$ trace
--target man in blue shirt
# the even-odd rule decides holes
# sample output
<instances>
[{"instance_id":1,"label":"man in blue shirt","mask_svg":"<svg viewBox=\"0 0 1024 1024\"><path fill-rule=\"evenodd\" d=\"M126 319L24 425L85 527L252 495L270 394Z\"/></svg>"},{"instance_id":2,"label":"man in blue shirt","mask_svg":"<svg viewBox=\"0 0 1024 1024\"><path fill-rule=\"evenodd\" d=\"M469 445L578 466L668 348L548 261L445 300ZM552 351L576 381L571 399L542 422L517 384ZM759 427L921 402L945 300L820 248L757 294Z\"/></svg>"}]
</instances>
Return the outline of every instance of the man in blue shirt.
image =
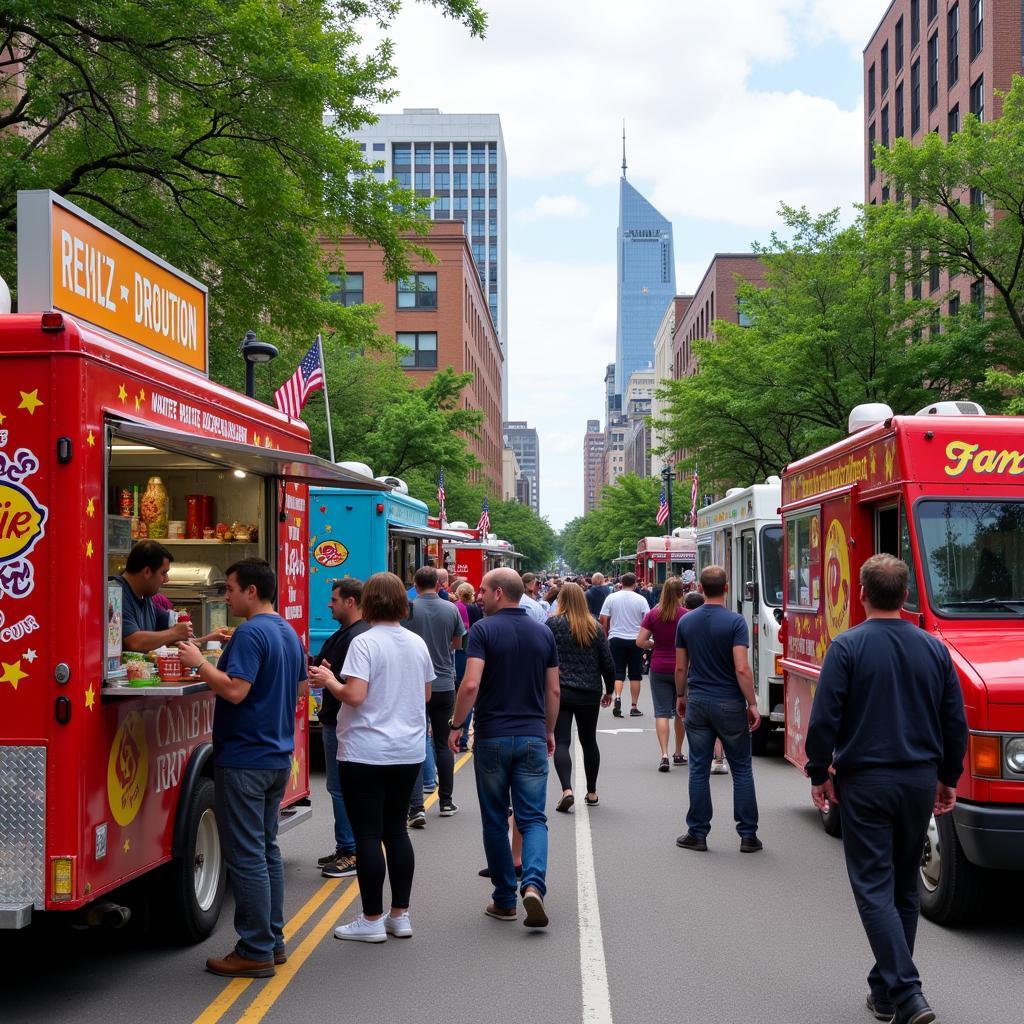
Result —
<instances>
[{"instance_id":1,"label":"man in blue shirt","mask_svg":"<svg viewBox=\"0 0 1024 1024\"><path fill-rule=\"evenodd\" d=\"M868 976L867 1005L877 1019L903 1024L928 1024L936 1019L923 995L920 976L913 960L919 906L918 875L930 817L952 811L968 741L961 687L948 650L941 641L902 617L909 575L907 564L891 555L879 554L866 560L860 572L860 598L868 619L833 640L824 660L810 716L805 744L813 801L821 810L839 804L848 873L862 922L876 960Z\"/></svg>"},{"instance_id":2,"label":"man in blue shirt","mask_svg":"<svg viewBox=\"0 0 1024 1024\"><path fill-rule=\"evenodd\" d=\"M153 540L147 540L134 544L128 556L124 572L115 578L122 588L122 642L124 651L147 652L163 646L190 639L193 634L193 626L187 622L170 625L168 612L155 607L153 599L167 580L172 555L164 546Z\"/></svg>"},{"instance_id":3,"label":"man in blue shirt","mask_svg":"<svg viewBox=\"0 0 1024 1024\"><path fill-rule=\"evenodd\" d=\"M179 643L183 663L199 670L199 676L216 695L213 735L215 778L215 809L221 844L235 899L235 926L239 938L234 950L222 958L208 958L206 966L213 973L228 977L268 977L275 974L275 964L286 963L284 939L284 870L277 839L279 808L290 776L294 743L295 719L299 687L306 679L306 658L295 630L275 612L276 578L270 564L260 559L243 559L227 569L226 601L232 615L247 620L235 630L215 669L193 643Z\"/></svg>"},{"instance_id":4,"label":"man in blue shirt","mask_svg":"<svg viewBox=\"0 0 1024 1024\"><path fill-rule=\"evenodd\" d=\"M728 585L725 571L719 566L707 566L699 576L706 603L682 616L677 627L675 681L679 712L684 718L690 753L688 831L676 839L679 848L706 852L713 811L709 777L716 736L721 740L732 770L734 809L741 852L757 852L763 848L757 836L758 813L751 761L751 734L760 724L748 655L749 633L745 619L725 606Z\"/></svg>"},{"instance_id":5,"label":"man in blue shirt","mask_svg":"<svg viewBox=\"0 0 1024 1024\"><path fill-rule=\"evenodd\" d=\"M474 763L487 863L494 885L493 900L484 913L500 921L516 920L516 875L507 833L510 801L523 844L521 890L527 927L545 927L548 923L543 901L546 892L547 822L545 812L548 760L555 748L554 731L560 699L557 649L552 631L531 619L519 605L523 592L523 582L515 571L504 567L485 574L480 589L486 617L474 624L469 633L466 670L457 695L448 743L454 752L464 723L475 702Z\"/></svg>"}]
</instances>

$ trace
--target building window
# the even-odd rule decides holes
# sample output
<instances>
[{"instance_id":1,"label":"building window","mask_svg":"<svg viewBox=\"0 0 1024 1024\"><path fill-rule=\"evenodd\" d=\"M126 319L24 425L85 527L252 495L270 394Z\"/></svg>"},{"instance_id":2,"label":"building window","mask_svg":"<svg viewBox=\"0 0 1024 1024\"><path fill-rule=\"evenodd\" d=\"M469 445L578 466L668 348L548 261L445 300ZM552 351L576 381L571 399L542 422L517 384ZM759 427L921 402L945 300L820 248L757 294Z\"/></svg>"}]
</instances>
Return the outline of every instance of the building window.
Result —
<instances>
[{"instance_id":1,"label":"building window","mask_svg":"<svg viewBox=\"0 0 1024 1024\"><path fill-rule=\"evenodd\" d=\"M970 300L979 315L984 313L985 294L984 280L980 278L972 282L970 289Z\"/></svg>"},{"instance_id":2,"label":"building window","mask_svg":"<svg viewBox=\"0 0 1024 1024\"><path fill-rule=\"evenodd\" d=\"M474 171L472 174L472 180L471 184L473 189L484 189L486 180L485 175L486 172L480 172Z\"/></svg>"},{"instance_id":3,"label":"building window","mask_svg":"<svg viewBox=\"0 0 1024 1024\"><path fill-rule=\"evenodd\" d=\"M883 105L881 112L881 142L884 148L888 149L890 145L889 116L889 110L888 105Z\"/></svg>"},{"instance_id":4,"label":"building window","mask_svg":"<svg viewBox=\"0 0 1024 1024\"><path fill-rule=\"evenodd\" d=\"M934 32L928 41L928 104L929 112L933 111L938 105L939 89L939 44L938 33Z\"/></svg>"},{"instance_id":5,"label":"building window","mask_svg":"<svg viewBox=\"0 0 1024 1024\"><path fill-rule=\"evenodd\" d=\"M395 166L402 165L411 165L411 148L409 144L395 144L393 147L393 163Z\"/></svg>"},{"instance_id":6,"label":"building window","mask_svg":"<svg viewBox=\"0 0 1024 1024\"><path fill-rule=\"evenodd\" d=\"M928 0L927 9L927 19L929 24L937 17L938 9L938 0Z\"/></svg>"},{"instance_id":7,"label":"building window","mask_svg":"<svg viewBox=\"0 0 1024 1024\"><path fill-rule=\"evenodd\" d=\"M376 142L372 144L372 150L375 152L384 152L386 148L385 143Z\"/></svg>"},{"instance_id":8,"label":"building window","mask_svg":"<svg viewBox=\"0 0 1024 1024\"><path fill-rule=\"evenodd\" d=\"M920 0L911 0L910 8L911 30L911 35L910 44L912 50L920 43Z\"/></svg>"},{"instance_id":9,"label":"building window","mask_svg":"<svg viewBox=\"0 0 1024 1024\"><path fill-rule=\"evenodd\" d=\"M452 209L456 211L466 211L468 208L468 197L464 196L455 196L452 200Z\"/></svg>"},{"instance_id":10,"label":"building window","mask_svg":"<svg viewBox=\"0 0 1024 1024\"><path fill-rule=\"evenodd\" d=\"M489 211L497 211L497 196L492 195L488 197L488 207Z\"/></svg>"},{"instance_id":11,"label":"building window","mask_svg":"<svg viewBox=\"0 0 1024 1024\"><path fill-rule=\"evenodd\" d=\"M921 254L919 250L914 250L911 254L912 299L919 300L922 298L922 265Z\"/></svg>"},{"instance_id":12,"label":"building window","mask_svg":"<svg viewBox=\"0 0 1024 1024\"><path fill-rule=\"evenodd\" d=\"M362 304L364 300L364 276L362 272L343 274L328 274L328 282L334 289L329 296L330 301L346 306Z\"/></svg>"},{"instance_id":13,"label":"building window","mask_svg":"<svg viewBox=\"0 0 1024 1024\"><path fill-rule=\"evenodd\" d=\"M410 189L412 186L412 174L408 171L397 171L394 175L395 182L403 189Z\"/></svg>"},{"instance_id":14,"label":"building window","mask_svg":"<svg viewBox=\"0 0 1024 1024\"><path fill-rule=\"evenodd\" d=\"M960 118L959 105L957 104L949 111L947 121L947 139L951 139L960 129Z\"/></svg>"},{"instance_id":15,"label":"building window","mask_svg":"<svg viewBox=\"0 0 1024 1024\"><path fill-rule=\"evenodd\" d=\"M488 233L489 237L497 237L497 221L495 218L491 218L488 223Z\"/></svg>"},{"instance_id":16,"label":"building window","mask_svg":"<svg viewBox=\"0 0 1024 1024\"><path fill-rule=\"evenodd\" d=\"M889 186L883 186L881 196L883 203L888 203L890 196L890 191Z\"/></svg>"},{"instance_id":17,"label":"building window","mask_svg":"<svg viewBox=\"0 0 1024 1024\"><path fill-rule=\"evenodd\" d=\"M973 207L980 207L984 205L984 194L980 187L974 186L970 188L970 205Z\"/></svg>"},{"instance_id":18,"label":"building window","mask_svg":"<svg viewBox=\"0 0 1024 1024\"><path fill-rule=\"evenodd\" d=\"M495 168L497 164L497 155L496 146L492 144L489 148L488 153L488 165Z\"/></svg>"},{"instance_id":19,"label":"building window","mask_svg":"<svg viewBox=\"0 0 1024 1024\"><path fill-rule=\"evenodd\" d=\"M920 129L921 120L920 93L920 60L919 58L912 63L911 70L911 96L910 100L911 110L911 135L916 134Z\"/></svg>"},{"instance_id":20,"label":"building window","mask_svg":"<svg viewBox=\"0 0 1024 1024\"><path fill-rule=\"evenodd\" d=\"M437 274L433 272L427 273L415 273L400 279L397 283L397 305L399 309L437 309Z\"/></svg>"},{"instance_id":21,"label":"building window","mask_svg":"<svg viewBox=\"0 0 1024 1024\"><path fill-rule=\"evenodd\" d=\"M984 121L984 77L982 74L972 85L970 91L970 112L976 116L979 121Z\"/></svg>"},{"instance_id":22,"label":"building window","mask_svg":"<svg viewBox=\"0 0 1024 1024\"><path fill-rule=\"evenodd\" d=\"M876 177L876 171L874 163L874 150L876 134L876 128L873 121L868 129L868 138L867 157L869 168L869 182L874 182Z\"/></svg>"},{"instance_id":23,"label":"building window","mask_svg":"<svg viewBox=\"0 0 1024 1024\"><path fill-rule=\"evenodd\" d=\"M485 208L485 198L482 196L474 196L472 199L472 210L477 211L483 211Z\"/></svg>"},{"instance_id":24,"label":"building window","mask_svg":"<svg viewBox=\"0 0 1024 1024\"><path fill-rule=\"evenodd\" d=\"M446 171L436 171L434 177L434 185L435 189L442 189L446 191L450 188L450 174Z\"/></svg>"},{"instance_id":25,"label":"building window","mask_svg":"<svg viewBox=\"0 0 1024 1024\"><path fill-rule=\"evenodd\" d=\"M887 41L882 46L880 57L880 70L881 92L884 97L889 87L889 46Z\"/></svg>"},{"instance_id":26,"label":"building window","mask_svg":"<svg viewBox=\"0 0 1024 1024\"><path fill-rule=\"evenodd\" d=\"M901 16L896 23L894 35L895 46L894 59L894 68L896 75L902 71L904 64L904 23Z\"/></svg>"},{"instance_id":27,"label":"building window","mask_svg":"<svg viewBox=\"0 0 1024 1024\"><path fill-rule=\"evenodd\" d=\"M398 332L397 337L398 345L411 351L401 354L400 363L402 367L421 369L433 369L437 367L437 334L433 332Z\"/></svg>"},{"instance_id":28,"label":"building window","mask_svg":"<svg viewBox=\"0 0 1024 1024\"><path fill-rule=\"evenodd\" d=\"M983 49L984 41L984 0L971 0L969 12L970 22L970 60L973 61Z\"/></svg>"},{"instance_id":29,"label":"building window","mask_svg":"<svg viewBox=\"0 0 1024 1024\"><path fill-rule=\"evenodd\" d=\"M960 298L959 294L955 294L950 298L948 306L949 316L955 316L959 313L960 305Z\"/></svg>"},{"instance_id":30,"label":"building window","mask_svg":"<svg viewBox=\"0 0 1024 1024\"><path fill-rule=\"evenodd\" d=\"M456 143L453 147L454 164L457 166L465 166L467 163L467 146L464 144L460 145Z\"/></svg>"},{"instance_id":31,"label":"building window","mask_svg":"<svg viewBox=\"0 0 1024 1024\"><path fill-rule=\"evenodd\" d=\"M431 148L429 144L424 145L417 145L415 151L415 164L420 167L425 166L429 166L431 162Z\"/></svg>"},{"instance_id":32,"label":"building window","mask_svg":"<svg viewBox=\"0 0 1024 1024\"><path fill-rule=\"evenodd\" d=\"M434 143L434 161L435 165L449 166L450 162L450 145L447 143L442 144Z\"/></svg>"},{"instance_id":33,"label":"building window","mask_svg":"<svg viewBox=\"0 0 1024 1024\"><path fill-rule=\"evenodd\" d=\"M428 171L417 171L415 174L415 189L423 191L430 192L431 188L431 173Z\"/></svg>"},{"instance_id":34,"label":"building window","mask_svg":"<svg viewBox=\"0 0 1024 1024\"><path fill-rule=\"evenodd\" d=\"M868 71L868 109L869 113L873 113L875 109L875 89L876 69L875 64L871 64Z\"/></svg>"},{"instance_id":35,"label":"building window","mask_svg":"<svg viewBox=\"0 0 1024 1024\"><path fill-rule=\"evenodd\" d=\"M947 87L951 88L958 80L959 76L959 4L957 3L947 12L947 76L948 80Z\"/></svg>"},{"instance_id":36,"label":"building window","mask_svg":"<svg viewBox=\"0 0 1024 1024\"><path fill-rule=\"evenodd\" d=\"M929 290L931 294L937 291L940 285L940 266L936 263L931 263L929 267Z\"/></svg>"},{"instance_id":37,"label":"building window","mask_svg":"<svg viewBox=\"0 0 1024 1024\"><path fill-rule=\"evenodd\" d=\"M436 198L433 209L435 219L449 219L450 207L450 202L448 196L444 196Z\"/></svg>"},{"instance_id":38,"label":"building window","mask_svg":"<svg viewBox=\"0 0 1024 1024\"><path fill-rule=\"evenodd\" d=\"M904 85L902 82L897 85L895 93L894 134L896 138L901 138L905 136L904 113Z\"/></svg>"}]
</instances>

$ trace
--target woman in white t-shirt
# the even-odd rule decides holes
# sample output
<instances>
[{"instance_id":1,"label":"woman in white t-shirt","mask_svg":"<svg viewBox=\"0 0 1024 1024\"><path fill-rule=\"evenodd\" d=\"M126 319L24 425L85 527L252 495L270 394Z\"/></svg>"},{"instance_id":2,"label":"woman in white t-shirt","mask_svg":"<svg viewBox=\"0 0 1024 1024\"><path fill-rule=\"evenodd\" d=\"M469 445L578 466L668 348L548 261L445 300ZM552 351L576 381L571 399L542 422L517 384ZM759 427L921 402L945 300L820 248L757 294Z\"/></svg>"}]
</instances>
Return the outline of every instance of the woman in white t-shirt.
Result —
<instances>
[{"instance_id":1,"label":"woman in white t-shirt","mask_svg":"<svg viewBox=\"0 0 1024 1024\"><path fill-rule=\"evenodd\" d=\"M399 624L408 616L408 601L402 580L391 572L372 575L362 589L361 612L371 628L351 641L341 672L345 684L338 683L328 665L308 670L312 684L326 686L342 702L337 725L340 786L356 842L356 865L363 913L351 923L335 928L335 938L368 942L384 942L388 936L409 937L413 933L408 913L415 860L406 825L410 795L423 760L426 726L425 701L429 699L434 669L425 641ZM390 914L384 916L383 889L385 874L389 875L392 897Z\"/></svg>"}]
</instances>

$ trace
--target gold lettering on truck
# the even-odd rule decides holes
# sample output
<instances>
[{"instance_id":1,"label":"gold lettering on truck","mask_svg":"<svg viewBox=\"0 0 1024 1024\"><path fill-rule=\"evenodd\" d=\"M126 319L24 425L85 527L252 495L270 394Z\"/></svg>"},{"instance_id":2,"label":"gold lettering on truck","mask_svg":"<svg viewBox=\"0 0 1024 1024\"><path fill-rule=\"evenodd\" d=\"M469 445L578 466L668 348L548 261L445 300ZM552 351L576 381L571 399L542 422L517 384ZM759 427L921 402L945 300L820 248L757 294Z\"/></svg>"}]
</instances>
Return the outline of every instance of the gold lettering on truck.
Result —
<instances>
[{"instance_id":1,"label":"gold lettering on truck","mask_svg":"<svg viewBox=\"0 0 1024 1024\"><path fill-rule=\"evenodd\" d=\"M945 474L950 477L959 477L969 470L980 475L1003 474L1014 476L1024 475L1024 454L1016 450L1007 450L981 449L979 444L954 439L947 445L945 454L950 463L944 467Z\"/></svg>"}]
</instances>

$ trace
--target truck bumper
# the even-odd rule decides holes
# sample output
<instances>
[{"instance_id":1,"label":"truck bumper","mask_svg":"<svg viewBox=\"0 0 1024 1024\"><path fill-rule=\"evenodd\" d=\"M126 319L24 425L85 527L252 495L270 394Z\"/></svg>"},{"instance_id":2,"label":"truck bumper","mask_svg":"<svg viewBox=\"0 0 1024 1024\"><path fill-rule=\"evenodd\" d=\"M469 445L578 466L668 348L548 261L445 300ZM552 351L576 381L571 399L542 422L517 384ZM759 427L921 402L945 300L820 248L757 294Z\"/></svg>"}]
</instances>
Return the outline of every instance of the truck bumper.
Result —
<instances>
[{"instance_id":1,"label":"truck bumper","mask_svg":"<svg viewBox=\"0 0 1024 1024\"><path fill-rule=\"evenodd\" d=\"M1020 870L1024 865L1024 806L987 806L958 801L952 812L958 838L969 861L980 867L999 870Z\"/></svg>"}]
</instances>

